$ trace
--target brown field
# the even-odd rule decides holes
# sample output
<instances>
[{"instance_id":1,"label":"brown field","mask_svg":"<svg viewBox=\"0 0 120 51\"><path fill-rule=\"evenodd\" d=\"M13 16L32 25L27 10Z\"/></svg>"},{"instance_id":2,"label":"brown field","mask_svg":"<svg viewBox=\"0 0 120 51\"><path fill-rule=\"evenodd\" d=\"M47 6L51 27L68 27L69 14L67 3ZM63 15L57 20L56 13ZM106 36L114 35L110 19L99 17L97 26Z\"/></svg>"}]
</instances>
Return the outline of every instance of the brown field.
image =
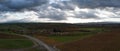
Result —
<instances>
[{"instance_id":1,"label":"brown field","mask_svg":"<svg viewBox=\"0 0 120 51\"><path fill-rule=\"evenodd\" d=\"M120 29L118 28L109 28L107 29L112 31L103 32L98 34L97 34L94 36L90 37L77 41L64 44L63 44L56 47L60 48L61 51L120 51Z\"/></svg>"},{"instance_id":2,"label":"brown field","mask_svg":"<svg viewBox=\"0 0 120 51\"><path fill-rule=\"evenodd\" d=\"M41 40L45 43L51 46L53 46L60 43L61 42L58 42L53 39L51 39L45 36L35 36L36 38Z\"/></svg>"},{"instance_id":3,"label":"brown field","mask_svg":"<svg viewBox=\"0 0 120 51\"><path fill-rule=\"evenodd\" d=\"M17 36L18 35L13 35L5 33L0 33L0 39L27 39L25 37Z\"/></svg>"}]
</instances>

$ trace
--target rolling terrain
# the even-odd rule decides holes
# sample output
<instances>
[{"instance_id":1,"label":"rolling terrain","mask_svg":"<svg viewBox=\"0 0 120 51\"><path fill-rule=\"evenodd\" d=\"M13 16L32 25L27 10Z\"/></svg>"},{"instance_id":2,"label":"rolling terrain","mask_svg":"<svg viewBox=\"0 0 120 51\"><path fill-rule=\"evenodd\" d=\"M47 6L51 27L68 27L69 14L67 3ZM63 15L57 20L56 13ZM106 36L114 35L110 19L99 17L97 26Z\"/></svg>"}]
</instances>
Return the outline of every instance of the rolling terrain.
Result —
<instances>
[{"instance_id":1,"label":"rolling terrain","mask_svg":"<svg viewBox=\"0 0 120 51\"><path fill-rule=\"evenodd\" d=\"M120 51L120 40L119 42L120 38L120 29L118 28L111 28L107 29L111 31L106 32L104 32L97 34L97 35L86 38L85 38L81 40L76 41L65 44L63 44L59 46L58 47L63 51Z\"/></svg>"},{"instance_id":2,"label":"rolling terrain","mask_svg":"<svg viewBox=\"0 0 120 51\"><path fill-rule=\"evenodd\" d=\"M120 24L118 23L94 23L78 24L74 24L58 23L8 23L4 24L0 24L0 39L19 39L17 38L25 39L25 37L14 36L16 35L14 34L25 35L36 38L39 42L39 40L46 44L48 46L55 49L52 50L58 49L56 50L65 51L120 51L120 43L119 39L120 41L119 35L120 37L120 31L119 33L120 29L119 29ZM33 49L29 49L29 50L34 51L40 51L35 49L37 48Z\"/></svg>"}]
</instances>

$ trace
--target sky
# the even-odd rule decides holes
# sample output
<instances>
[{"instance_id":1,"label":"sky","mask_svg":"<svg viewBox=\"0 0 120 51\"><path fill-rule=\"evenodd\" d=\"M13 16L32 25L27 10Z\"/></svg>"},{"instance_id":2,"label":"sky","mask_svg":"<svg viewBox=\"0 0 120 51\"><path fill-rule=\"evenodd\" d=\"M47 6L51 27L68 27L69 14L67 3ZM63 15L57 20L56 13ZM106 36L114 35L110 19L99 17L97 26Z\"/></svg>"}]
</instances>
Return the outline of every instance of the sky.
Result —
<instances>
[{"instance_id":1,"label":"sky","mask_svg":"<svg viewBox=\"0 0 120 51\"><path fill-rule=\"evenodd\" d=\"M120 0L0 0L0 23L12 23L16 22L14 23L21 22L47 22L68 23L82 23L99 22L115 22L120 23Z\"/></svg>"}]
</instances>

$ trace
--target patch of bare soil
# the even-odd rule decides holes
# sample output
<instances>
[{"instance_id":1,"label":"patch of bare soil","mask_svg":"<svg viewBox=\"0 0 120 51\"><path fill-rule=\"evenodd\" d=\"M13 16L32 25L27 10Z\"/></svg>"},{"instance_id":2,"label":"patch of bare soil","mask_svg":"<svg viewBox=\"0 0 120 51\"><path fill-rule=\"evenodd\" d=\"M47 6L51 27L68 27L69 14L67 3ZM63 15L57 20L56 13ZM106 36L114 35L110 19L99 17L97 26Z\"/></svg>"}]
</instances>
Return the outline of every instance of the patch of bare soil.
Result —
<instances>
[{"instance_id":1,"label":"patch of bare soil","mask_svg":"<svg viewBox=\"0 0 120 51\"><path fill-rule=\"evenodd\" d=\"M45 36L39 36L41 35L37 36L38 35L34 36L38 39L39 39L45 43L51 46L53 46L60 43L61 42L58 42Z\"/></svg>"},{"instance_id":2,"label":"patch of bare soil","mask_svg":"<svg viewBox=\"0 0 120 51\"><path fill-rule=\"evenodd\" d=\"M120 28L116 29L113 28L109 30L112 30L108 32L104 32L91 37L86 38L78 41L72 42L65 44L64 44L57 46L60 50L61 48L61 51L120 51L120 29L118 29Z\"/></svg>"},{"instance_id":3,"label":"patch of bare soil","mask_svg":"<svg viewBox=\"0 0 120 51\"><path fill-rule=\"evenodd\" d=\"M18 38L23 39L26 38L21 36L15 35L13 35L4 33L0 33L0 39L17 39Z\"/></svg>"}]
</instances>

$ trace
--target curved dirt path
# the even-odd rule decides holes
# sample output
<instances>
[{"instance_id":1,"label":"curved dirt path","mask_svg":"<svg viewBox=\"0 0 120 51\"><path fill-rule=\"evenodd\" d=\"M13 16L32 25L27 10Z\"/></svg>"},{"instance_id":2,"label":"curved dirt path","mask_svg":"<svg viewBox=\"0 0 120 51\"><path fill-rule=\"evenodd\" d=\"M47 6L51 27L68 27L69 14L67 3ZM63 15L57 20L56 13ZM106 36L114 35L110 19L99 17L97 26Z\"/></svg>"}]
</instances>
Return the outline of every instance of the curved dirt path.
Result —
<instances>
[{"instance_id":1,"label":"curved dirt path","mask_svg":"<svg viewBox=\"0 0 120 51\"><path fill-rule=\"evenodd\" d=\"M38 39L35 38L31 36L25 35L21 35L19 36L23 36L30 39L31 40L35 42L39 45L41 46L42 45L45 49L46 47L47 51L58 51L56 49L49 46Z\"/></svg>"},{"instance_id":2,"label":"curved dirt path","mask_svg":"<svg viewBox=\"0 0 120 51\"><path fill-rule=\"evenodd\" d=\"M37 48L41 49L42 46L44 48L48 51L58 51L58 49L51 47L46 44L40 40L31 36L27 35L23 35L17 34L16 35L25 37L31 40L35 43L37 44L35 45L41 46ZM0 51L24 51L24 49L10 49L12 50L8 49L0 49Z\"/></svg>"}]
</instances>

